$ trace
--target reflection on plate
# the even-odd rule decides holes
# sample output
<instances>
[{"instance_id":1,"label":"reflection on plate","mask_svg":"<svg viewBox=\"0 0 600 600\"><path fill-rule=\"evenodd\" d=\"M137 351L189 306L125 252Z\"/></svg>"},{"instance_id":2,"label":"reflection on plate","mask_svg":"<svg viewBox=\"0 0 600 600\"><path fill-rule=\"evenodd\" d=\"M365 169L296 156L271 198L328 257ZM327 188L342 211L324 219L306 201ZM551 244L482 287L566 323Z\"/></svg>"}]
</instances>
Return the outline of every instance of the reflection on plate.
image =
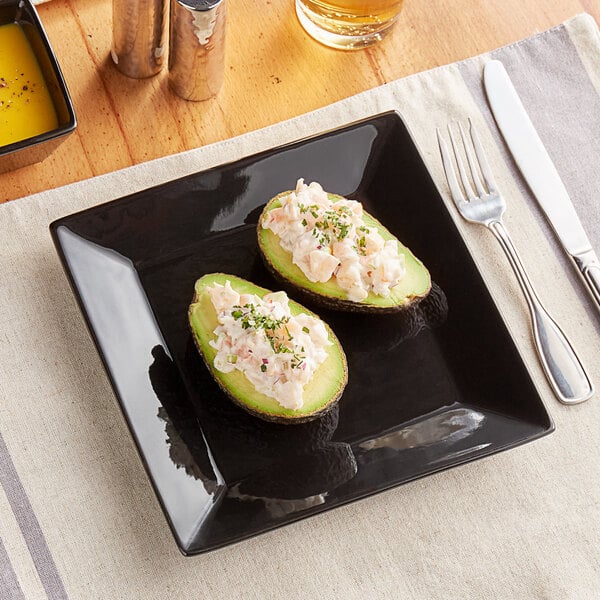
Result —
<instances>
[{"instance_id":1,"label":"reflection on plate","mask_svg":"<svg viewBox=\"0 0 600 600\"><path fill-rule=\"evenodd\" d=\"M401 428L386 433L360 443L359 447L365 451L387 448L398 451L441 444L447 445L455 443L474 433L485 421L485 415L475 410L460 406L456 408L445 407L418 418L412 422L404 424Z\"/></svg>"},{"instance_id":2,"label":"reflection on plate","mask_svg":"<svg viewBox=\"0 0 600 600\"><path fill-rule=\"evenodd\" d=\"M403 122L396 113L387 113L159 186L58 220L50 226L53 238L157 494L181 551L188 555L211 550L420 477L533 440L552 431L553 426L511 338ZM319 181L324 188L360 201L427 265L435 282L431 295L409 314L388 316L350 315L311 307L334 328L347 354L350 380L337 409L318 421L292 426L263 422L238 409L224 397L199 358L188 329L186 313L196 279L209 271L229 272L274 290L276 286L258 257L255 227L265 201L293 185L298 177Z\"/></svg>"}]
</instances>

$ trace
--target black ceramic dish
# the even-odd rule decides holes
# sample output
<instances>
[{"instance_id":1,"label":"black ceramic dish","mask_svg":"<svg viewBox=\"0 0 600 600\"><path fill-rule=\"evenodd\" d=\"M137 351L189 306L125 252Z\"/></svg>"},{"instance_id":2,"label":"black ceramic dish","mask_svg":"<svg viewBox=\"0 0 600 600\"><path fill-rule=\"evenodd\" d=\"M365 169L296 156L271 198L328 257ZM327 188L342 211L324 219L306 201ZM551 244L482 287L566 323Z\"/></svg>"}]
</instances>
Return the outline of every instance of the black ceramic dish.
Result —
<instances>
[{"instance_id":1,"label":"black ceramic dish","mask_svg":"<svg viewBox=\"0 0 600 600\"><path fill-rule=\"evenodd\" d=\"M39 64L55 108L58 119L58 127L49 131L8 145L0 146L0 173L23 167L44 160L76 127L76 119L71 99L57 60L35 9L29 0L0 0L0 25L18 23L22 28L31 46Z\"/></svg>"},{"instance_id":2,"label":"black ceramic dish","mask_svg":"<svg viewBox=\"0 0 600 600\"><path fill-rule=\"evenodd\" d=\"M530 441L553 431L553 426L512 339L403 122L396 113L388 113L162 185L61 219L51 225L52 236L180 549L187 555L211 550L414 479ZM347 352L350 380L337 409L318 421L302 425L275 425L258 420L232 405L220 392L197 353L186 321L195 279L210 271L230 272L270 288L276 287L258 256L255 226L264 203L280 191L294 187L297 177L318 181L328 190L359 200L428 266L436 284L429 299L407 315L381 317L316 310L332 326Z\"/></svg>"}]
</instances>

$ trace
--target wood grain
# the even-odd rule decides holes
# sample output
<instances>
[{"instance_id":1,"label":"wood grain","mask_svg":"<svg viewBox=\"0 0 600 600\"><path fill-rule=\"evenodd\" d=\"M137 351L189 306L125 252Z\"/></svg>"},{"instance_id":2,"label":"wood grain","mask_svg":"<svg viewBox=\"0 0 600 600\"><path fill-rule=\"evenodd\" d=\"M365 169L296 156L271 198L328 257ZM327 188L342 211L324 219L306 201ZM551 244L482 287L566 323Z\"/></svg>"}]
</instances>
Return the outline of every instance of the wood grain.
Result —
<instances>
[{"instance_id":1,"label":"wood grain","mask_svg":"<svg viewBox=\"0 0 600 600\"><path fill-rule=\"evenodd\" d=\"M78 130L42 163L0 175L0 201L10 200L166 155L212 143L296 116L400 77L482 53L551 27L581 12L588 12L600 23L600 0L490 0L482 3L471 0L407 0L399 22L384 42L365 50L349 52L333 50L316 43L304 33L296 19L293 0L228 0L225 82L217 98L199 103L182 100L169 91L165 72L147 80L132 80L117 72L110 59L112 8L111 0L54 0L37 8L56 53L74 102L78 121Z\"/></svg>"}]
</instances>

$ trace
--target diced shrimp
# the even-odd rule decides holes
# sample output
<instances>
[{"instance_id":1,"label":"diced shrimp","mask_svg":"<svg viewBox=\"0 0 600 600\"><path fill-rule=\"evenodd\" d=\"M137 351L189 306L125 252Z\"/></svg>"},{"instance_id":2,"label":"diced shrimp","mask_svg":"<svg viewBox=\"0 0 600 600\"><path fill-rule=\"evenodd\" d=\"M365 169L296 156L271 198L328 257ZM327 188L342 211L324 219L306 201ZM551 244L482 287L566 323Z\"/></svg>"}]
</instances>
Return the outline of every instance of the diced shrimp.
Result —
<instances>
[{"instance_id":1,"label":"diced shrimp","mask_svg":"<svg viewBox=\"0 0 600 600\"><path fill-rule=\"evenodd\" d=\"M274 224L280 223L286 220L286 216L284 212L282 207L277 207L269 211L266 216L266 225L271 226Z\"/></svg>"},{"instance_id":2,"label":"diced shrimp","mask_svg":"<svg viewBox=\"0 0 600 600\"><path fill-rule=\"evenodd\" d=\"M239 299L237 304L241 306L243 306L250 303L255 302L256 296L253 294L240 294Z\"/></svg>"},{"instance_id":3,"label":"diced shrimp","mask_svg":"<svg viewBox=\"0 0 600 600\"><path fill-rule=\"evenodd\" d=\"M295 240L306 232L306 228L301 221L293 221L286 225L286 226L282 231L282 239L286 240ZM284 245L293 249L293 242L291 243L289 241Z\"/></svg>"},{"instance_id":4,"label":"diced shrimp","mask_svg":"<svg viewBox=\"0 0 600 600\"><path fill-rule=\"evenodd\" d=\"M282 204L281 209L273 209L276 210L281 210L283 215L284 219L289 222L298 219L299 215L299 209L297 203L293 202L292 195L289 195L286 199Z\"/></svg>"},{"instance_id":5,"label":"diced shrimp","mask_svg":"<svg viewBox=\"0 0 600 600\"><path fill-rule=\"evenodd\" d=\"M352 247L352 244L349 240L345 239L343 240L334 242L332 246L332 254L336 257L341 261L357 262L359 258L356 252Z\"/></svg>"},{"instance_id":6,"label":"diced shrimp","mask_svg":"<svg viewBox=\"0 0 600 600\"><path fill-rule=\"evenodd\" d=\"M322 250L313 250L309 255L309 262L311 271L313 275L318 282L327 282L332 276L334 271L341 262L337 258L329 253Z\"/></svg>"},{"instance_id":7,"label":"diced shrimp","mask_svg":"<svg viewBox=\"0 0 600 600\"><path fill-rule=\"evenodd\" d=\"M362 218L363 214L363 207L361 203L356 201L349 200L348 199L347 204L350 209L355 216L358 217Z\"/></svg>"},{"instance_id":8,"label":"diced shrimp","mask_svg":"<svg viewBox=\"0 0 600 600\"><path fill-rule=\"evenodd\" d=\"M286 292L282 291L278 291L267 294L263 297L263 301L268 304L279 303L283 304L287 304L288 298Z\"/></svg>"},{"instance_id":9,"label":"diced shrimp","mask_svg":"<svg viewBox=\"0 0 600 600\"><path fill-rule=\"evenodd\" d=\"M354 286L348 290L348 298L355 302L359 302L365 299L368 295L367 289L361 286Z\"/></svg>"},{"instance_id":10,"label":"diced shrimp","mask_svg":"<svg viewBox=\"0 0 600 600\"><path fill-rule=\"evenodd\" d=\"M314 249L314 241L315 239L311 232L306 232L299 236L296 240L293 247L295 253L302 254L309 254L312 249Z\"/></svg>"},{"instance_id":11,"label":"diced shrimp","mask_svg":"<svg viewBox=\"0 0 600 600\"><path fill-rule=\"evenodd\" d=\"M225 286L219 284L215 284L214 287L209 288L209 294L217 312L219 312L232 305L239 304L239 294L231 288L229 281L226 281Z\"/></svg>"},{"instance_id":12,"label":"diced shrimp","mask_svg":"<svg viewBox=\"0 0 600 600\"><path fill-rule=\"evenodd\" d=\"M365 235L365 255L371 255L382 250L384 247L384 240L380 234L376 231L372 231Z\"/></svg>"},{"instance_id":13,"label":"diced shrimp","mask_svg":"<svg viewBox=\"0 0 600 600\"><path fill-rule=\"evenodd\" d=\"M359 267L356 263L345 263L340 266L336 274L336 278L338 283L343 289L348 290L357 286L362 286L361 274Z\"/></svg>"},{"instance_id":14,"label":"diced shrimp","mask_svg":"<svg viewBox=\"0 0 600 600\"><path fill-rule=\"evenodd\" d=\"M324 325L321 321L316 321L318 322L313 322L310 332L311 337L314 342L318 345L326 345L328 340L328 334L326 329Z\"/></svg>"}]
</instances>

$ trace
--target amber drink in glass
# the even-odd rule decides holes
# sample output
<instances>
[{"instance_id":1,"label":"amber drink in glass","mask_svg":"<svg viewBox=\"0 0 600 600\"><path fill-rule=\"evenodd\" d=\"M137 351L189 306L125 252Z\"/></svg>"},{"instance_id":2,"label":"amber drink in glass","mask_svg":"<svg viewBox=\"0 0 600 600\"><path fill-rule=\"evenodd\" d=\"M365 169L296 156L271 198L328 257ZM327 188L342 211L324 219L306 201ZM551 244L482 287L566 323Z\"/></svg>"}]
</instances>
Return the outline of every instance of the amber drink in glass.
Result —
<instances>
[{"instance_id":1,"label":"amber drink in glass","mask_svg":"<svg viewBox=\"0 0 600 600\"><path fill-rule=\"evenodd\" d=\"M403 4L403 0L296 0L296 12L303 27L313 38L326 45L337 48L346 49L356 49L366 47L381 40L394 24L400 14Z\"/></svg>"}]
</instances>

